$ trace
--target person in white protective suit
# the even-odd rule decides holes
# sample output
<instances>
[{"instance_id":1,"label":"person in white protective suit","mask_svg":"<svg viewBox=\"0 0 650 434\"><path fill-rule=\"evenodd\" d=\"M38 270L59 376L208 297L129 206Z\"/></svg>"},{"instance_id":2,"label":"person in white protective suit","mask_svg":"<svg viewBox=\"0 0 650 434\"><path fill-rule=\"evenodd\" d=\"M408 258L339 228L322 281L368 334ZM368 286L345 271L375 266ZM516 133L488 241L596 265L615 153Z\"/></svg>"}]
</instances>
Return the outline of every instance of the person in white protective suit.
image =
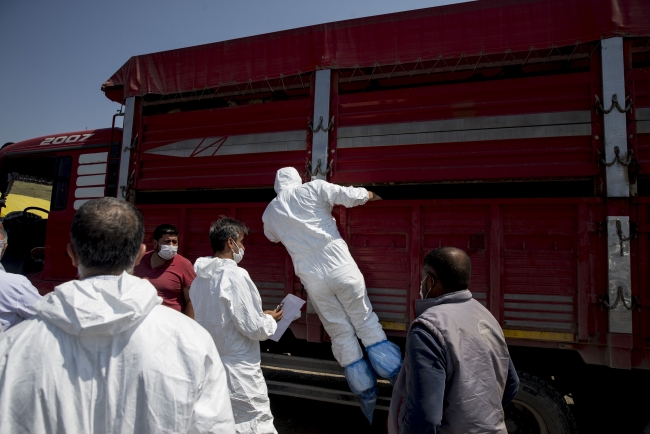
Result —
<instances>
[{"instance_id":1,"label":"person in white protective suit","mask_svg":"<svg viewBox=\"0 0 650 434\"><path fill-rule=\"evenodd\" d=\"M277 322L284 316L282 311L263 311L259 292L246 270L237 265L243 257L245 251L243 243L244 236L248 234L248 228L240 221L227 217L223 217L212 224L209 234L214 257L198 258L194 265L197 276L190 287L190 298L194 306L195 320L209 332L216 345L227 373L228 385L237 432L260 434L275 433L266 384L261 369L260 341L264 341L275 333Z\"/></svg>"},{"instance_id":2,"label":"person in white protective suit","mask_svg":"<svg viewBox=\"0 0 650 434\"><path fill-rule=\"evenodd\" d=\"M262 217L266 237L273 242L282 242L292 257L295 272L299 277L325 329L331 338L333 355L344 368L351 390L360 396L364 413L371 422L376 396L376 378L365 360L357 338L361 339L368 353L371 364L377 374L392 381L396 380L401 364L400 348L388 341L368 298L364 278L337 229L336 222L331 213L335 204L350 207L362 205L369 201L382 200L379 196L363 188L343 187L321 180L316 180L303 184L298 171L292 167L278 169L274 186L277 196L267 207Z\"/></svg>"},{"instance_id":3,"label":"person in white protective suit","mask_svg":"<svg viewBox=\"0 0 650 434\"><path fill-rule=\"evenodd\" d=\"M177 311L161 306L162 301L151 283L129 274L145 252L143 218L130 203L111 198L101 198L84 203L74 216L67 252L79 273L79 279L62 284L35 305L36 315L0 335L0 433L7 433L198 433L235 433L235 428L224 369L210 334L192 320Z\"/></svg>"}]
</instances>

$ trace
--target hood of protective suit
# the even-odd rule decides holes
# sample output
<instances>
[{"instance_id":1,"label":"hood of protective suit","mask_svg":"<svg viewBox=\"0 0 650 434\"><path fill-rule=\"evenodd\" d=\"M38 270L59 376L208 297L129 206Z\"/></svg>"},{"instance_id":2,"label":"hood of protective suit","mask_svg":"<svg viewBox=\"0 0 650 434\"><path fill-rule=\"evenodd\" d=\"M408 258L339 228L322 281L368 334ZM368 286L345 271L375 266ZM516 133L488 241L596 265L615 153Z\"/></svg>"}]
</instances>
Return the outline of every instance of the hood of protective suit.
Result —
<instances>
[{"instance_id":1,"label":"hood of protective suit","mask_svg":"<svg viewBox=\"0 0 650 434\"><path fill-rule=\"evenodd\" d=\"M55 288L54 292L47 295L34 306L37 315L59 328L72 335L81 336L117 335L131 328L151 311L156 306L162 302L155 289L149 281L131 275L125 272L115 280L87 279L67 282Z\"/></svg>"},{"instance_id":2,"label":"hood of protective suit","mask_svg":"<svg viewBox=\"0 0 650 434\"><path fill-rule=\"evenodd\" d=\"M196 260L194 265L194 269L198 277L209 279L217 273L219 269L223 268L227 263L234 265L236 265L235 261L230 259L224 259L216 257L201 257Z\"/></svg>"},{"instance_id":3,"label":"hood of protective suit","mask_svg":"<svg viewBox=\"0 0 650 434\"><path fill-rule=\"evenodd\" d=\"M274 187L276 194L280 194L280 191L302 185L302 180L300 175L297 170L293 167L285 167L277 171Z\"/></svg>"}]
</instances>

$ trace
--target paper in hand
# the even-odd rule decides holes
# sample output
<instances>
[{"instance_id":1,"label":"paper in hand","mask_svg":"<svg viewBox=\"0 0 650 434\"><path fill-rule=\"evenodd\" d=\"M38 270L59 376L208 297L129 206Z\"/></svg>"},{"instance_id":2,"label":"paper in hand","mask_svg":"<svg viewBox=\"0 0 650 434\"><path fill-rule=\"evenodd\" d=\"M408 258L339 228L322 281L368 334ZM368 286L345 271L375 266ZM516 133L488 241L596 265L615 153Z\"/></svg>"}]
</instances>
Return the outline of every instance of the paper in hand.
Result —
<instances>
[{"instance_id":1,"label":"paper in hand","mask_svg":"<svg viewBox=\"0 0 650 434\"><path fill-rule=\"evenodd\" d=\"M293 320L300 317L300 311L305 302L304 300L289 293L282 302L284 305L282 309L283 311L283 318L278 322L276 332L268 339L278 342Z\"/></svg>"}]
</instances>

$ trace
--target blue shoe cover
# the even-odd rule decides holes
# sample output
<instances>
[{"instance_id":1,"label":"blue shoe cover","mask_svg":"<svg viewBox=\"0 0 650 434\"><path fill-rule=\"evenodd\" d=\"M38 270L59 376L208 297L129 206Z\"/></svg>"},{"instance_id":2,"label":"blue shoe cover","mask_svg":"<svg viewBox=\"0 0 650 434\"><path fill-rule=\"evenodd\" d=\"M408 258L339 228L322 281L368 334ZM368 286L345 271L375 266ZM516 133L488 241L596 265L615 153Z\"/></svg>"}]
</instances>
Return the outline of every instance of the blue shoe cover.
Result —
<instances>
[{"instance_id":1,"label":"blue shoe cover","mask_svg":"<svg viewBox=\"0 0 650 434\"><path fill-rule=\"evenodd\" d=\"M351 391L358 396L362 412L372 424L373 414L377 399L376 378L367 361L363 358L345 367L344 372Z\"/></svg>"},{"instance_id":2,"label":"blue shoe cover","mask_svg":"<svg viewBox=\"0 0 650 434\"><path fill-rule=\"evenodd\" d=\"M367 352L372 366L375 371L380 377L388 379L393 385L397 378L402 364L401 351L397 345L387 340L384 340L365 348Z\"/></svg>"}]
</instances>

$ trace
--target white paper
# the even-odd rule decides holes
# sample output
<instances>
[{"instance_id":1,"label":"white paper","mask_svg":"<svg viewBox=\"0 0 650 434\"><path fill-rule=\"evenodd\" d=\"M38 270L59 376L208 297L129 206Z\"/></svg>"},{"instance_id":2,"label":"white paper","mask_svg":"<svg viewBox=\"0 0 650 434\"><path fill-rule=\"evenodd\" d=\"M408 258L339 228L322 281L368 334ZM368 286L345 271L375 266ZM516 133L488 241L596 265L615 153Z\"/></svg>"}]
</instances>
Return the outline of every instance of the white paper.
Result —
<instances>
[{"instance_id":1,"label":"white paper","mask_svg":"<svg viewBox=\"0 0 650 434\"><path fill-rule=\"evenodd\" d=\"M276 331L269 339L277 342L285 332L291 323L291 322L300 317L300 311L305 302L304 300L289 293L282 302L284 303L283 310L283 318L278 322Z\"/></svg>"}]
</instances>

